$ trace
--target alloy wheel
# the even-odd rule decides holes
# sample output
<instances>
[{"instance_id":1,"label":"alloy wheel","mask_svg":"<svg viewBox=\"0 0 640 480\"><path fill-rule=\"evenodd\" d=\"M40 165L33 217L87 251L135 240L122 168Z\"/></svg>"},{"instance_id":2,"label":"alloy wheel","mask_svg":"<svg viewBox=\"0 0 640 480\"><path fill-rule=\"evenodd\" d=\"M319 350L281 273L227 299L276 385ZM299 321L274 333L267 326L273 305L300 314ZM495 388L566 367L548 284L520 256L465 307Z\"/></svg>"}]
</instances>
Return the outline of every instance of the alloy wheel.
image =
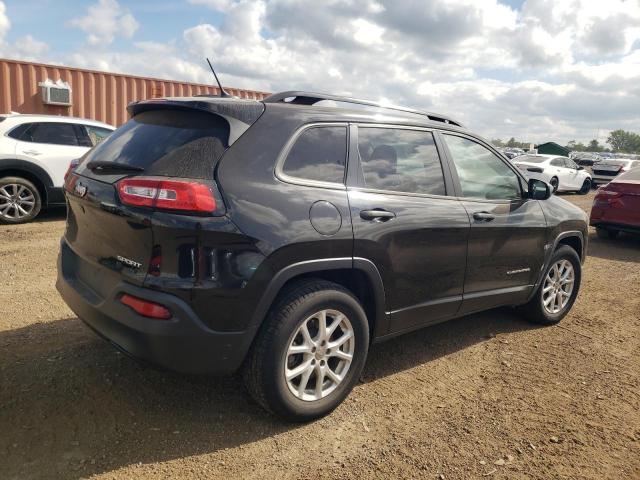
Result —
<instances>
[{"instance_id":1,"label":"alloy wheel","mask_svg":"<svg viewBox=\"0 0 640 480\"><path fill-rule=\"evenodd\" d=\"M547 273L543 286L542 295L543 308L550 314L557 314L564 310L569 302L574 287L575 275L574 268L570 261L563 259L553 264Z\"/></svg>"},{"instance_id":2,"label":"alloy wheel","mask_svg":"<svg viewBox=\"0 0 640 480\"><path fill-rule=\"evenodd\" d=\"M0 217L15 221L30 216L34 209L36 204L34 192L27 186L18 184L7 184L0 187Z\"/></svg>"},{"instance_id":3,"label":"alloy wheel","mask_svg":"<svg viewBox=\"0 0 640 480\"><path fill-rule=\"evenodd\" d=\"M304 401L315 401L325 397L335 390L346 377L353 360L355 349L355 333L350 321L344 314L336 310L327 309L318 312L310 316L303 321L291 338L285 355L284 374L287 385L292 394Z\"/></svg>"}]
</instances>

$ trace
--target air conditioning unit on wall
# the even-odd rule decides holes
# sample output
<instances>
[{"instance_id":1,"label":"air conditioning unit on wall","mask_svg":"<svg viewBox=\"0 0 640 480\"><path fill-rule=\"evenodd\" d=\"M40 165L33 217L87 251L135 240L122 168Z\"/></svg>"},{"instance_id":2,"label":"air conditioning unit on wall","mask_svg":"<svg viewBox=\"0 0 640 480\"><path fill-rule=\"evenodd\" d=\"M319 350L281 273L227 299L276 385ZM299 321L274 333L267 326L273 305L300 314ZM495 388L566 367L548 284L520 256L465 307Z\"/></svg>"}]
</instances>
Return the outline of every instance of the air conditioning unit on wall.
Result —
<instances>
[{"instance_id":1,"label":"air conditioning unit on wall","mask_svg":"<svg viewBox=\"0 0 640 480\"><path fill-rule=\"evenodd\" d=\"M71 106L72 104L72 92L71 87L68 83L61 80L54 82L49 79L38 84L42 89L42 95L43 103L48 105Z\"/></svg>"}]
</instances>

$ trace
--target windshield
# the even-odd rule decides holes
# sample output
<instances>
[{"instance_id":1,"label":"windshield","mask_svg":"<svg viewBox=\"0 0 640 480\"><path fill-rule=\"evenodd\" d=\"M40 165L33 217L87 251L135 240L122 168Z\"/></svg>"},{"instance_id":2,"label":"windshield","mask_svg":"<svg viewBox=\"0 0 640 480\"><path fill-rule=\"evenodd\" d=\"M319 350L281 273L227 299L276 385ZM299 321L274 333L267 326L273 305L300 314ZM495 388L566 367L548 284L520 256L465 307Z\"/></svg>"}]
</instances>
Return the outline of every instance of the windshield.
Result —
<instances>
[{"instance_id":1,"label":"windshield","mask_svg":"<svg viewBox=\"0 0 640 480\"><path fill-rule=\"evenodd\" d=\"M537 163L544 163L547 159L548 161L547 157L536 156L532 155L522 155L513 160L518 162Z\"/></svg>"}]
</instances>

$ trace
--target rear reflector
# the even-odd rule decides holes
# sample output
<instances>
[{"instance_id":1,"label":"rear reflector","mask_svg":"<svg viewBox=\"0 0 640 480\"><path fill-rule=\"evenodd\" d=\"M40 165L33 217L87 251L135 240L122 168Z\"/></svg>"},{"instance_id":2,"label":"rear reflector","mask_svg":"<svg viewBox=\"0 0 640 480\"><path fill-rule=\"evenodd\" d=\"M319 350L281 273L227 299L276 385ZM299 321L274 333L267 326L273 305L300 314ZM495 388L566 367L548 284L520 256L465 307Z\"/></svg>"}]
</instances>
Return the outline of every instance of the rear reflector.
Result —
<instances>
[{"instance_id":1,"label":"rear reflector","mask_svg":"<svg viewBox=\"0 0 640 480\"><path fill-rule=\"evenodd\" d=\"M167 319L171 318L171 312L164 306L135 297L124 293L120 299L121 303L128 306L141 315L147 317L159 319Z\"/></svg>"},{"instance_id":2,"label":"rear reflector","mask_svg":"<svg viewBox=\"0 0 640 480\"><path fill-rule=\"evenodd\" d=\"M139 177L122 179L117 185L119 196L122 203L126 205L139 206L199 213L215 213L217 206L215 196L208 185L194 181L184 180L169 180Z\"/></svg>"}]
</instances>

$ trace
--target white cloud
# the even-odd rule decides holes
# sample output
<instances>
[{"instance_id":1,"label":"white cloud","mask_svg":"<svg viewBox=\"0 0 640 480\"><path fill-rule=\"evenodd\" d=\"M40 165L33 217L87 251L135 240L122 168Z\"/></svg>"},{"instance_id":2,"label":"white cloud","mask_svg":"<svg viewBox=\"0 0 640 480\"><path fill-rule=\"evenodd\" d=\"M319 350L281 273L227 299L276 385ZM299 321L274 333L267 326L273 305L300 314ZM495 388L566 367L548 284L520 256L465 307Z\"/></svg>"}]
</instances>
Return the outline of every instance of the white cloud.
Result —
<instances>
[{"instance_id":1,"label":"white cloud","mask_svg":"<svg viewBox=\"0 0 640 480\"><path fill-rule=\"evenodd\" d=\"M2 46L5 37L11 26L10 21L6 13L6 7L4 2L0 1L0 46Z\"/></svg>"},{"instance_id":2,"label":"white cloud","mask_svg":"<svg viewBox=\"0 0 640 480\"><path fill-rule=\"evenodd\" d=\"M203 57L211 57L224 85L269 91L307 89L381 100L448 114L489 138L514 136L529 141L590 140L597 130L623 128L638 131L640 123L640 3L636 0L526 0L519 10L495 0L324 0L189 0L190 4L202 6L203 17L182 32L169 32L164 42L135 42L128 50L90 49L84 46L62 59L65 63L99 69L210 83L212 79ZM132 37L138 22L114 0L102 0L88 9L86 15L70 22L88 33L90 42L108 45L117 36ZM0 7L0 43L3 36L3 11ZM215 24L206 21L206 15L215 10Z\"/></svg>"},{"instance_id":3,"label":"white cloud","mask_svg":"<svg viewBox=\"0 0 640 480\"><path fill-rule=\"evenodd\" d=\"M19 38L14 42L7 42L6 37L11 27L11 23L7 14L4 2L0 1L0 56L30 60L41 60L44 55L48 52L49 46L45 43L36 39L30 35L26 35Z\"/></svg>"},{"instance_id":4,"label":"white cloud","mask_svg":"<svg viewBox=\"0 0 640 480\"><path fill-rule=\"evenodd\" d=\"M69 25L80 29L87 33L87 40L90 45L103 45L112 43L117 35L126 38L131 38L139 26L136 20L129 10L120 6L116 0L99 0L98 3L92 5L87 8L87 13L85 16L74 18L69 21Z\"/></svg>"}]
</instances>

